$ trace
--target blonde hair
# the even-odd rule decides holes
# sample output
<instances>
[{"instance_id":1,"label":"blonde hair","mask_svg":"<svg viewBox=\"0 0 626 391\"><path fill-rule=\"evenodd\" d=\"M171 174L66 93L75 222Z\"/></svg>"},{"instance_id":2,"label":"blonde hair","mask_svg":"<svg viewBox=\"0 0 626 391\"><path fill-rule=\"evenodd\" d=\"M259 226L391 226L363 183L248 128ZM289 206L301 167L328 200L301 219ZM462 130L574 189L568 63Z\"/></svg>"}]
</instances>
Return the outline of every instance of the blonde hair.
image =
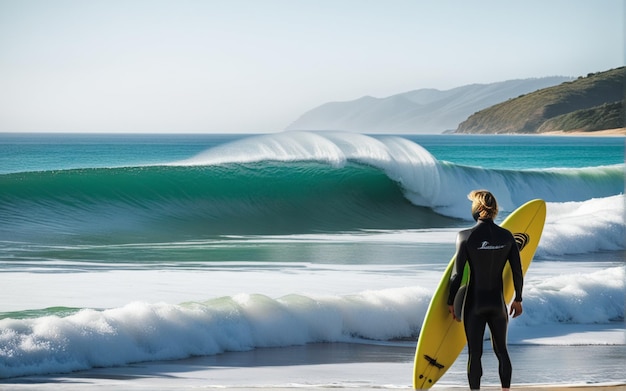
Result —
<instances>
[{"instance_id":1,"label":"blonde hair","mask_svg":"<svg viewBox=\"0 0 626 391\"><path fill-rule=\"evenodd\" d=\"M468 194L468 199L472 201L472 216L477 214L479 219L495 219L498 213L498 207L496 199L493 194L486 190L474 190Z\"/></svg>"}]
</instances>

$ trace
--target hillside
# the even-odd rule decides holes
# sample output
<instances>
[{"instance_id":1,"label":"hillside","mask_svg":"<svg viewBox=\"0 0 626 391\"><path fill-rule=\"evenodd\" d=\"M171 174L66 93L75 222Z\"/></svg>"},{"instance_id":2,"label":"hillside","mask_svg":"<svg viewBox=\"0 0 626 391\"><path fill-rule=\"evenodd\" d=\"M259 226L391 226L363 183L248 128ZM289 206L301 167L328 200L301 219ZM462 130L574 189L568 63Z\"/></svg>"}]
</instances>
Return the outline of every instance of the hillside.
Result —
<instances>
[{"instance_id":1,"label":"hillside","mask_svg":"<svg viewBox=\"0 0 626 391\"><path fill-rule=\"evenodd\" d=\"M624 126L624 103L626 88L626 67L619 68L588 75L575 80L539 90L501 103L475 113L460 124L455 133L472 133L485 134L508 133L542 133L552 131L592 131L622 127Z\"/></svg>"},{"instance_id":2,"label":"hillside","mask_svg":"<svg viewBox=\"0 0 626 391\"><path fill-rule=\"evenodd\" d=\"M327 103L307 112L288 126L285 130L339 130L366 133L441 133L446 130L456 129L459 123L475 112L517 96L562 83L572 79L564 77L548 77L544 78L513 80L489 84L474 84L443 91L435 89L421 89L399 94L384 98L364 97L352 101Z\"/></svg>"}]
</instances>

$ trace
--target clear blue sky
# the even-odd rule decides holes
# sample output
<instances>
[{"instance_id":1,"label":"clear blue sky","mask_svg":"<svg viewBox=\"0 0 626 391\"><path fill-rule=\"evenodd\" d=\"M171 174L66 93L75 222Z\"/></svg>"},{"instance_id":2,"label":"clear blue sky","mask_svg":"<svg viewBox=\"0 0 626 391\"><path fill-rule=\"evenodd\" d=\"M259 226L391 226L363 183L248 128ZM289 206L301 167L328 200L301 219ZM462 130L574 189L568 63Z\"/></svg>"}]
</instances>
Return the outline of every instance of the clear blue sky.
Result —
<instances>
[{"instance_id":1,"label":"clear blue sky","mask_svg":"<svg viewBox=\"0 0 626 391\"><path fill-rule=\"evenodd\" d=\"M469 84L558 75L575 77L624 65L625 10L623 0L437 1L395 0L0 0L0 132L12 131L209 132L279 132L304 112L326 102L352 100L366 95L381 97L422 88L448 89Z\"/></svg>"}]
</instances>

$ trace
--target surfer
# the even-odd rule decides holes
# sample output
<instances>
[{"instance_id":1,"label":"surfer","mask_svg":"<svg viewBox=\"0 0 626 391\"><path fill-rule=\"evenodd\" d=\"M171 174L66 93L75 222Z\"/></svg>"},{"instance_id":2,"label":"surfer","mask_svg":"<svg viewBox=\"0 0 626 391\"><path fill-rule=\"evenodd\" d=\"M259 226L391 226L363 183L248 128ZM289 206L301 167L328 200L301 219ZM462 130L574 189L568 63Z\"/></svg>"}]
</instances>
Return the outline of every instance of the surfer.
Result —
<instances>
[{"instance_id":1,"label":"surfer","mask_svg":"<svg viewBox=\"0 0 626 391\"><path fill-rule=\"evenodd\" d=\"M480 389L482 370L481 358L483 350L483 339L486 325L489 326L493 348L499 362L499 374L503 390L509 390L511 381L512 367L507 348L507 338L508 316L503 294L502 272L508 260L511 267L515 292L515 297L509 312L514 318L522 314L522 297L523 275L518 247L511 232L493 223L498 211L497 202L493 194L485 190L474 190L467 196L472 202L472 216L478 222L474 227L459 232L456 244L456 256L450 284L448 303L450 312L455 319L454 304L455 297L460 287L465 264L469 262L470 272L469 283L463 310L464 326L468 344L468 381L471 389Z\"/></svg>"}]
</instances>

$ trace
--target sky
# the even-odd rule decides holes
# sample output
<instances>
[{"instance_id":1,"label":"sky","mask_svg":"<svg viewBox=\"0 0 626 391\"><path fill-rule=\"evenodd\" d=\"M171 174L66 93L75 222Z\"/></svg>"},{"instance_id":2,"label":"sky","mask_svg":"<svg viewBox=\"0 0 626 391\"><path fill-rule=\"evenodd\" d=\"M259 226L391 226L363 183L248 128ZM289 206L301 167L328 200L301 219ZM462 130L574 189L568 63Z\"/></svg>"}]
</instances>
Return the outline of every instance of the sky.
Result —
<instances>
[{"instance_id":1,"label":"sky","mask_svg":"<svg viewBox=\"0 0 626 391\"><path fill-rule=\"evenodd\" d=\"M470 84L550 76L581 76L625 65L625 0L431 1L405 0L0 0L0 132L89 132L268 133L281 131L305 112L327 102L352 100L365 96L384 97L425 87L445 90Z\"/></svg>"}]
</instances>

